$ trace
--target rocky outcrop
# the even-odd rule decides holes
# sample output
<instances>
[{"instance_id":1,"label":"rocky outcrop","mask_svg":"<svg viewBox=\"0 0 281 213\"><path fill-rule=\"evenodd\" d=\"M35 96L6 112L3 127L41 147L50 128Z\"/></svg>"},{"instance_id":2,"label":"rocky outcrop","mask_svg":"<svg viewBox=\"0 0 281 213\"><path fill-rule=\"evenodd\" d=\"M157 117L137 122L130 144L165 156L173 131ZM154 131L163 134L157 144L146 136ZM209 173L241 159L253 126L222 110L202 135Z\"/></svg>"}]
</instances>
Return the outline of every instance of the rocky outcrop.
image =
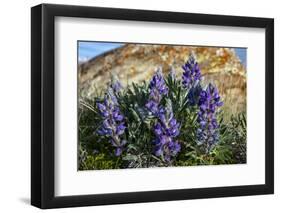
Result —
<instances>
[{"instance_id":1,"label":"rocky outcrop","mask_svg":"<svg viewBox=\"0 0 281 213\"><path fill-rule=\"evenodd\" d=\"M85 97L90 97L106 87L110 79L111 74L117 75L121 81L123 85L127 85L133 82L139 82L150 79L157 68L161 66L164 73L167 73L172 66L176 70L176 74L180 77L182 70L181 66L184 64L190 54L194 54L203 74L205 84L209 82L215 83L223 97L226 107L234 113L245 110L246 106L246 71L233 49L229 48L200 47L184 46L160 45L142 45L128 44L121 47L94 58L86 62L79 65L79 88L80 96Z\"/></svg>"}]
</instances>

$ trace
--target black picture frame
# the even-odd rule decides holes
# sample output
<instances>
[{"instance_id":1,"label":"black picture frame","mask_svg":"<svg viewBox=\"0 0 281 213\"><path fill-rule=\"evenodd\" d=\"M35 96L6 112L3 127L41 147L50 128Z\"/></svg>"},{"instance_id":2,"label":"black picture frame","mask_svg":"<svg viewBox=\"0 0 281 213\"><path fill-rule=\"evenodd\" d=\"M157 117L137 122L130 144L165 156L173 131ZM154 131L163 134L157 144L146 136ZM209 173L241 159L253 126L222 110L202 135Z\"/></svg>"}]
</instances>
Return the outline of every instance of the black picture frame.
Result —
<instances>
[{"instance_id":1,"label":"black picture frame","mask_svg":"<svg viewBox=\"0 0 281 213\"><path fill-rule=\"evenodd\" d=\"M42 209L51 208L114 204L148 202L220 197L268 194L274 193L274 20L269 18L262 18L231 16L200 14L156 11L139 10L78 6L73 6L46 4L42 4L31 8L31 124L31 204ZM184 189L156 191L86 195L61 196L57 198L54 194L55 184L54 180L55 176L54 166L54 150L55 114L54 55L54 21L57 16L69 17L92 18L154 22L191 24L261 28L265 29L266 34L265 63L266 106L265 115L266 126L265 143L265 184L257 185L235 186L216 187L212 188Z\"/></svg>"}]
</instances>

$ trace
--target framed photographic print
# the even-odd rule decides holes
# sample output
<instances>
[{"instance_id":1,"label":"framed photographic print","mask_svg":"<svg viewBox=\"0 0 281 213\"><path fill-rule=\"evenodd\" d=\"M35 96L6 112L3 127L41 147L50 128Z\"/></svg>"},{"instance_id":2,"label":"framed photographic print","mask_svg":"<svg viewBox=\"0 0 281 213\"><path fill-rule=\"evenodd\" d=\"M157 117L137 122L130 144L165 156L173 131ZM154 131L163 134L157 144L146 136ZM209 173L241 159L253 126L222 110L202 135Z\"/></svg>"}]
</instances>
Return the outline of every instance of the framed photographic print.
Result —
<instances>
[{"instance_id":1,"label":"framed photographic print","mask_svg":"<svg viewBox=\"0 0 281 213\"><path fill-rule=\"evenodd\" d=\"M31 160L31 204L41 208L51 208L174 200L267 194L273 194L274 187L274 20L269 18L261 18L137 10L43 4L31 8L31 59L32 119Z\"/></svg>"}]
</instances>

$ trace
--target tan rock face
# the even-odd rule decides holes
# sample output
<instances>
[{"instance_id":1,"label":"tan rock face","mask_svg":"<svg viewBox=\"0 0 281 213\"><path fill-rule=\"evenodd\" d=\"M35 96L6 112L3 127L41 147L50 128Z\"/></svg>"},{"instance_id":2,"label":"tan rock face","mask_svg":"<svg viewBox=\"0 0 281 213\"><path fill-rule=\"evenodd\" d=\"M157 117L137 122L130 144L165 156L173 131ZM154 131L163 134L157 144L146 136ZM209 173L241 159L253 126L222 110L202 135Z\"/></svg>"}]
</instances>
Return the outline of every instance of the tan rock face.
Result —
<instances>
[{"instance_id":1,"label":"tan rock face","mask_svg":"<svg viewBox=\"0 0 281 213\"><path fill-rule=\"evenodd\" d=\"M176 71L176 74L180 79L183 71L181 67L186 61L191 53L195 56L201 70L204 80L204 84L211 82L216 84L225 103L225 107L233 113L244 111L246 107L246 70L236 55L233 49L229 48L200 47L186 46L161 45L151 45L129 44L116 49L94 58L84 63L79 65L79 89L81 97L90 97L105 88L110 80L111 73L117 75L125 87L132 82L141 82L145 80L149 80L158 67L162 67L164 73L168 73L172 65Z\"/></svg>"}]
</instances>

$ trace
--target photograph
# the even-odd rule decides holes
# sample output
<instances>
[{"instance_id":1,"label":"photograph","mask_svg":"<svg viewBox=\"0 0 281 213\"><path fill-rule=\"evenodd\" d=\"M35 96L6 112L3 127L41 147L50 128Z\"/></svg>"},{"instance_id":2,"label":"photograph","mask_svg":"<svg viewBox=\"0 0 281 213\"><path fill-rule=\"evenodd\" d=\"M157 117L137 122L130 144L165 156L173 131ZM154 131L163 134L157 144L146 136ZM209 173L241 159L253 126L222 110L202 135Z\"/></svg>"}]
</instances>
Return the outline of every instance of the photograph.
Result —
<instances>
[{"instance_id":1,"label":"photograph","mask_svg":"<svg viewBox=\"0 0 281 213\"><path fill-rule=\"evenodd\" d=\"M117 42L85 41L77 41L77 49L78 113L77 117L78 127L78 147L77 151L78 171L87 170L96 170L142 168L196 166L242 164L247 164L247 83L247 47L234 47L168 44L152 44Z\"/></svg>"},{"instance_id":2,"label":"photograph","mask_svg":"<svg viewBox=\"0 0 281 213\"><path fill-rule=\"evenodd\" d=\"M160 7L134 8L118 6L43 4L31 7L31 70L30 88L31 114L30 151L31 157L30 174L30 205L43 209L122 204L157 202L187 200L217 198L247 196L247 199L261 199L248 196L274 194L274 87L274 18L265 17L249 10L245 13L227 11L224 15L215 12L210 4L204 7L201 14L191 8L177 10L170 7L163 11ZM247 203L250 210L254 203L241 198L241 202ZM264 10L266 15L271 16L272 10ZM217 208L206 205L205 211ZM14 97L13 93L6 91L7 97Z\"/></svg>"}]
</instances>

